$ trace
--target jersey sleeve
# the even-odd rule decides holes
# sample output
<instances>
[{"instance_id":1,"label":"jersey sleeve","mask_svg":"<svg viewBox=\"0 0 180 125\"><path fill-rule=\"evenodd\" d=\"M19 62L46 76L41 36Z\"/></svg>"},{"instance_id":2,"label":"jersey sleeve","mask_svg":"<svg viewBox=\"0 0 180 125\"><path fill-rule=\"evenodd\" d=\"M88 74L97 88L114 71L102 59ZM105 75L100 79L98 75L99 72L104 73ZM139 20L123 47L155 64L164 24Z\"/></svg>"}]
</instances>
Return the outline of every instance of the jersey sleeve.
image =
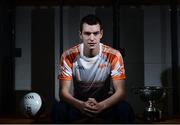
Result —
<instances>
[{"instance_id":1,"label":"jersey sleeve","mask_svg":"<svg viewBox=\"0 0 180 125\"><path fill-rule=\"evenodd\" d=\"M71 80L72 78L72 64L70 60L70 58L69 60L67 56L65 56L64 52L61 57L60 64L60 68L59 72L58 79L63 80Z\"/></svg>"},{"instance_id":2,"label":"jersey sleeve","mask_svg":"<svg viewBox=\"0 0 180 125\"><path fill-rule=\"evenodd\" d=\"M115 55L111 64L111 74L112 80L125 79L126 77L125 73L124 64L122 56L118 50L116 53L116 57Z\"/></svg>"}]
</instances>

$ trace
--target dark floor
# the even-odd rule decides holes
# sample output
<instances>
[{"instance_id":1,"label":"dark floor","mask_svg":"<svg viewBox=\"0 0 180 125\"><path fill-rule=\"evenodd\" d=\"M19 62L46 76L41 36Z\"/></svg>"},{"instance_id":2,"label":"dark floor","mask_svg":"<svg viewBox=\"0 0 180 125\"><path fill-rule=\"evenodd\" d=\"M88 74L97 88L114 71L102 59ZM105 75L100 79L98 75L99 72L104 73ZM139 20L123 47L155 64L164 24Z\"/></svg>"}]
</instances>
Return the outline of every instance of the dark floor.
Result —
<instances>
[{"instance_id":1,"label":"dark floor","mask_svg":"<svg viewBox=\"0 0 180 125\"><path fill-rule=\"evenodd\" d=\"M0 116L0 124L39 124L37 123L42 124L48 124L52 123L50 122L50 118L46 116L40 116L39 118L35 119L25 117L19 116ZM174 117L165 118L161 120L157 121L145 121L141 119L137 118L135 123L140 124L144 123L157 124L176 124L180 123L180 116L172 116Z\"/></svg>"},{"instance_id":2,"label":"dark floor","mask_svg":"<svg viewBox=\"0 0 180 125\"><path fill-rule=\"evenodd\" d=\"M0 124L35 124L42 123L47 124L51 123L50 120L50 118L46 116L41 116L37 118L30 118L23 116L0 116Z\"/></svg>"}]
</instances>

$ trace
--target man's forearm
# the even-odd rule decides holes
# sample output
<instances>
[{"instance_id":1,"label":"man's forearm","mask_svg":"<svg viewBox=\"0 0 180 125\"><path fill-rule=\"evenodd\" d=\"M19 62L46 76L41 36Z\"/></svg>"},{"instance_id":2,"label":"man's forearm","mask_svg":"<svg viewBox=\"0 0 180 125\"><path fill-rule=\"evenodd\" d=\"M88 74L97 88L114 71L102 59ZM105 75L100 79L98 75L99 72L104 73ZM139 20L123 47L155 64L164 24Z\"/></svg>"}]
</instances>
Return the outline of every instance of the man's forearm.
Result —
<instances>
[{"instance_id":1,"label":"man's forearm","mask_svg":"<svg viewBox=\"0 0 180 125\"><path fill-rule=\"evenodd\" d=\"M118 82L120 81L116 81L116 83L114 83L115 87L115 93L113 95L106 99L100 102L101 105L103 105L104 109L108 108L115 104L124 98L125 90L124 81L120 83Z\"/></svg>"},{"instance_id":2,"label":"man's forearm","mask_svg":"<svg viewBox=\"0 0 180 125\"><path fill-rule=\"evenodd\" d=\"M119 102L121 100L122 100L124 94L123 94L119 92L115 92L113 95L106 99L100 102L99 102L102 106L103 104L104 109L108 108Z\"/></svg>"},{"instance_id":3,"label":"man's forearm","mask_svg":"<svg viewBox=\"0 0 180 125\"><path fill-rule=\"evenodd\" d=\"M80 100L75 98L69 93L61 92L61 94L60 94L62 99L69 104L79 109L80 109L84 102Z\"/></svg>"}]
</instances>

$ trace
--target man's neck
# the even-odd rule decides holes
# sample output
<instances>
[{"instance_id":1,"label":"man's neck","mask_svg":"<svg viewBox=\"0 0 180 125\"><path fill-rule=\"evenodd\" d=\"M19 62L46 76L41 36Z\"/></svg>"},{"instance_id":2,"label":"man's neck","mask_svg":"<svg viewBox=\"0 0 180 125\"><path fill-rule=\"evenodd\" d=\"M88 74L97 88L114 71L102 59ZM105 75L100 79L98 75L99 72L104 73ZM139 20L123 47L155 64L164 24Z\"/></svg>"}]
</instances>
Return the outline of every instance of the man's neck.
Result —
<instances>
[{"instance_id":1,"label":"man's neck","mask_svg":"<svg viewBox=\"0 0 180 125\"><path fill-rule=\"evenodd\" d=\"M100 48L100 44L99 47L94 49L90 49L84 48L83 52L84 56L89 57L93 57L99 54Z\"/></svg>"}]
</instances>

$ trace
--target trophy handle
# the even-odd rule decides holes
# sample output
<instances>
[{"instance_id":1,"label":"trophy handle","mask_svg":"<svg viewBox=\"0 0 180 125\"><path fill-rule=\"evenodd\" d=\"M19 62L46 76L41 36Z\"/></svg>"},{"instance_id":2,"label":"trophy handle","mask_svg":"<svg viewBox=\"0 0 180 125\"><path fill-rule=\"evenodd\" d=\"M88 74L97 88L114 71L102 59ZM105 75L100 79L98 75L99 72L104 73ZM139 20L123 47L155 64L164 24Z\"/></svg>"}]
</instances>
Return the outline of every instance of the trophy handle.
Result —
<instances>
[{"instance_id":1,"label":"trophy handle","mask_svg":"<svg viewBox=\"0 0 180 125\"><path fill-rule=\"evenodd\" d=\"M131 88L131 89L134 94L140 94L141 92L142 91L138 89L140 88L136 88L135 87Z\"/></svg>"},{"instance_id":2,"label":"trophy handle","mask_svg":"<svg viewBox=\"0 0 180 125\"><path fill-rule=\"evenodd\" d=\"M165 98L167 94L167 88L164 88L164 91L160 99L161 100Z\"/></svg>"},{"instance_id":3,"label":"trophy handle","mask_svg":"<svg viewBox=\"0 0 180 125\"><path fill-rule=\"evenodd\" d=\"M167 94L166 91L164 91L162 96L162 100Z\"/></svg>"}]
</instances>

